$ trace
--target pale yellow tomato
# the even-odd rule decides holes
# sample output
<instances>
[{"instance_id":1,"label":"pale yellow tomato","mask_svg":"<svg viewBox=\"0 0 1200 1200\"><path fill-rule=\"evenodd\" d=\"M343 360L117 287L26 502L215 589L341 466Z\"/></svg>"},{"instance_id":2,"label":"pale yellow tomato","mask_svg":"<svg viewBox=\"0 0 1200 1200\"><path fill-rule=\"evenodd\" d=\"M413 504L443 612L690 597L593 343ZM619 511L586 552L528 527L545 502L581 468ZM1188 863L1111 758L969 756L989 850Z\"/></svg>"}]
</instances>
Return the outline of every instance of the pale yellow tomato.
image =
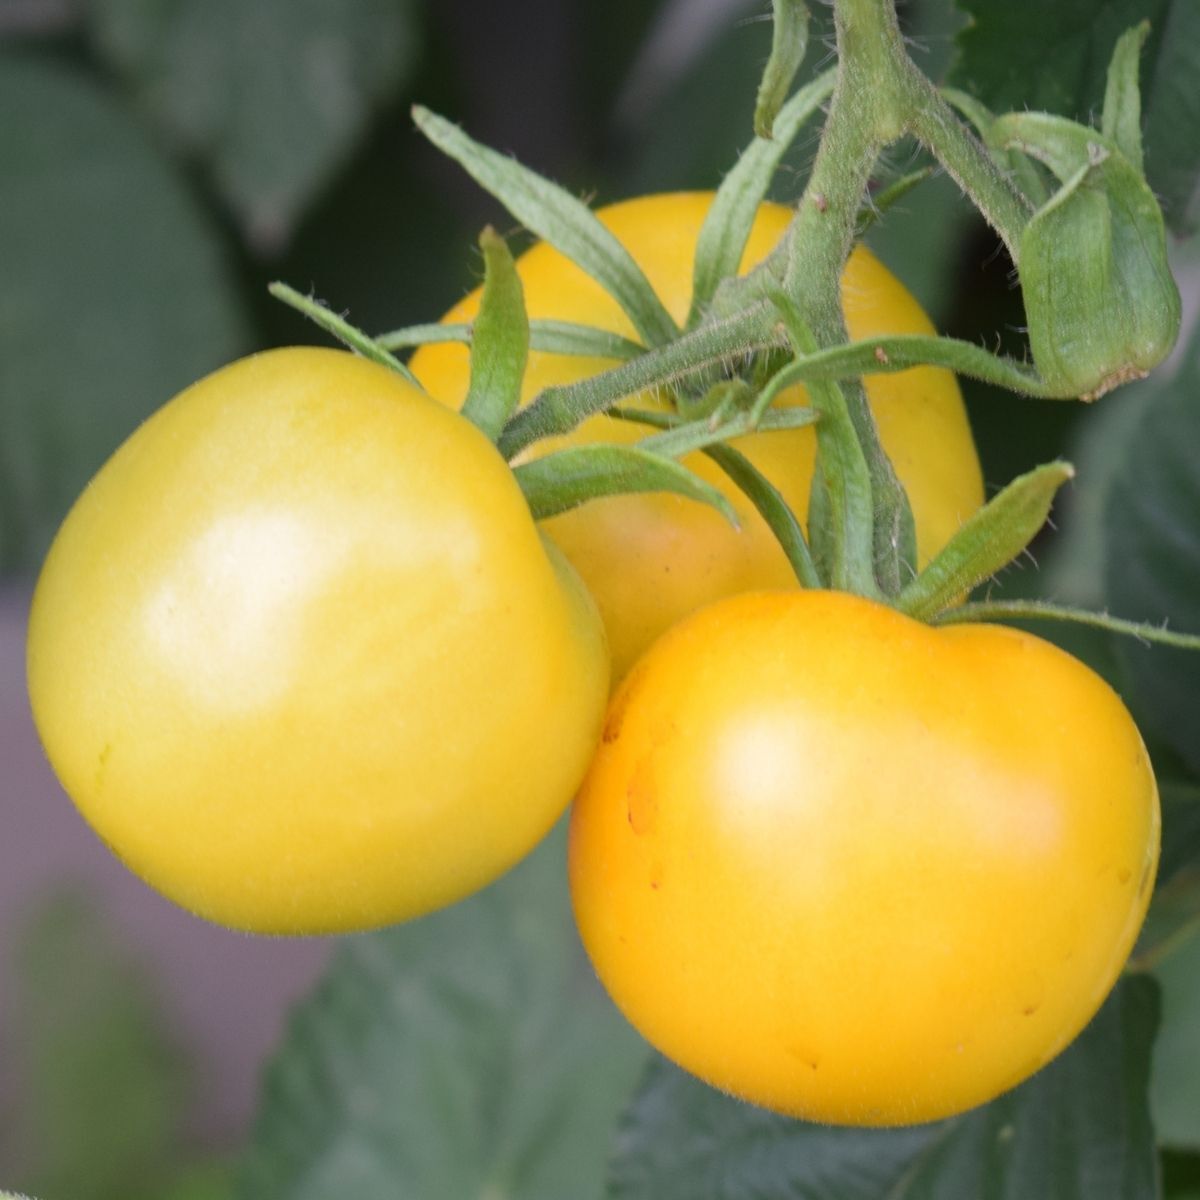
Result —
<instances>
[{"instance_id":1,"label":"pale yellow tomato","mask_svg":"<svg viewBox=\"0 0 1200 1200\"><path fill-rule=\"evenodd\" d=\"M1036 1072L1080 1033L1118 977L1146 912L1158 858L1160 818L1154 777L1139 733L1115 692L1088 668L1047 642L1009 628L966 624L934 630L877 604L844 593L796 592L739 596L715 604L670 631L634 668L613 700L600 748L572 813L569 874L579 931L600 977L627 1018L662 1052L709 1083L759 1104L814 1121L871 1125L908 1124L940 1118L988 1101Z\"/></svg>"},{"instance_id":2,"label":"pale yellow tomato","mask_svg":"<svg viewBox=\"0 0 1200 1200\"><path fill-rule=\"evenodd\" d=\"M781 549L756 511L709 459L697 454L685 460L692 469L727 492L740 517L741 531L734 531L717 512L673 494L634 495L592 502L542 524L580 573L601 609L612 649L615 679L662 631L703 604L740 591L790 586L795 581ZM920 562L925 564L984 500L980 468L957 384L951 372L920 367L899 374L870 376L865 383L882 441L909 495L915 514ZM713 198L711 192L646 196L598 210L598 216L633 255L676 320L683 320L690 305L693 255L700 227ZM600 285L552 247L540 243L518 260L529 316L585 323L635 337L628 318ZM933 334L933 327L912 296L869 251L860 246L851 255L842 282L849 334L854 340L882 334ZM747 437L734 442L772 480L801 519L806 515L815 454L815 434L807 429ZM432 395L457 408L465 398L469 376L468 352L461 344L423 346L413 357L412 368ZM544 387L576 381L613 365L608 361L532 352L522 392L526 402ZM539 444L533 452L539 455L564 444L637 440L647 429L599 415L567 437ZM766 203L760 209L743 257L743 270L760 261L777 242L791 216L788 208ZM446 314L446 322L469 321L478 310L479 293L475 291ZM807 404L803 388L782 396L781 403ZM630 403L653 405L645 396Z\"/></svg>"},{"instance_id":3,"label":"pale yellow tomato","mask_svg":"<svg viewBox=\"0 0 1200 1200\"><path fill-rule=\"evenodd\" d=\"M28 643L29 694L44 747L64 787L101 838L138 875L189 910L231 927L279 933L338 931L391 923L445 905L489 882L533 847L567 805L591 755L609 683L600 618L573 571L540 537L512 475L494 448L475 428L384 368L333 350L287 349L243 359L185 390L137 430L93 480L65 521L45 563L34 597Z\"/></svg>"}]
</instances>

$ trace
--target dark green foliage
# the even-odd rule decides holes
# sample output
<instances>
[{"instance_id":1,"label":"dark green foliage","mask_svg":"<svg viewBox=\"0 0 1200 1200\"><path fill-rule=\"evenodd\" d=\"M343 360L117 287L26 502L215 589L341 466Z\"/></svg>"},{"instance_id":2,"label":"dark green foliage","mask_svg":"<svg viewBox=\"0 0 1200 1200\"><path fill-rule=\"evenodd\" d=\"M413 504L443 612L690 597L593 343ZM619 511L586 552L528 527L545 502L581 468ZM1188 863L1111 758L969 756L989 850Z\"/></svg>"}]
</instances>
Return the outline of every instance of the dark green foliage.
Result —
<instances>
[{"instance_id":1,"label":"dark green foliage","mask_svg":"<svg viewBox=\"0 0 1200 1200\"><path fill-rule=\"evenodd\" d=\"M1057 1060L1017 1090L983 1108L937 1124L891 1130L838 1129L788 1120L723 1096L659 1060L650 1071L623 1120L610 1170L610 1200L1076 1200L1152 1200L1157 1194L1156 1159L1147 1103L1147 1056L1157 1020L1157 989L1144 977L1123 982L1081 1038Z\"/></svg>"},{"instance_id":2,"label":"dark green foliage","mask_svg":"<svg viewBox=\"0 0 1200 1200\"><path fill-rule=\"evenodd\" d=\"M610 1131L644 1061L644 1048L599 990L577 943L566 898L562 837L556 835L511 875L470 900L419 922L347 940L322 985L294 1015L288 1036L267 1074L264 1104L237 1194L245 1200L318 1200L339 1195L359 1200L392 1200L396 1197L511 1197L523 1200L598 1200Z\"/></svg>"},{"instance_id":3,"label":"dark green foliage","mask_svg":"<svg viewBox=\"0 0 1200 1200\"><path fill-rule=\"evenodd\" d=\"M1200 7L1192 0L971 0L957 0L971 21L959 37L960 54L952 78L996 111L1038 109L1085 121L1099 114L1104 95L1107 64L1118 37L1145 18L1152 23L1142 57L1144 135L1148 181L1161 198L1168 223L1178 234L1192 230L1200 216L1200 138L1195 137L1200 118Z\"/></svg>"}]
</instances>

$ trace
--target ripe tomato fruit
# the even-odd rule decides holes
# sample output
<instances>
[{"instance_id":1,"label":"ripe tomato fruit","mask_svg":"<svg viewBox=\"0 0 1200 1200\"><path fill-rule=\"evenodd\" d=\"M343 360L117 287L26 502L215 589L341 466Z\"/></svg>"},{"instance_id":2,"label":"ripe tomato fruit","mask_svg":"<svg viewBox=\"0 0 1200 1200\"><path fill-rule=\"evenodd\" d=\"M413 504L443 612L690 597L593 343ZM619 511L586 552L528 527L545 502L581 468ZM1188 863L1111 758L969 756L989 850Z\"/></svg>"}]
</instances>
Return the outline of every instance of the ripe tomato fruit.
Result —
<instances>
[{"instance_id":1,"label":"ripe tomato fruit","mask_svg":"<svg viewBox=\"0 0 1200 1200\"><path fill-rule=\"evenodd\" d=\"M599 617L572 569L539 536L519 489L497 451L475 428L384 368L333 350L287 349L243 359L188 388L138 429L92 481L67 518L47 558L33 601L28 644L29 695L45 749L67 792L114 853L147 882L195 913L236 928L277 933L340 931L391 923L445 905L489 882L529 850L561 814L587 767L608 692L607 656Z\"/></svg>"},{"instance_id":2,"label":"ripe tomato fruit","mask_svg":"<svg viewBox=\"0 0 1200 1200\"><path fill-rule=\"evenodd\" d=\"M931 629L882 606L846 594L799 591L739 596L716 604L670 631L634 668L612 702L603 740L572 813L569 874L579 930L600 977L631 1022L662 1052L710 1083L766 1107L823 1122L892 1125L930 1121L980 1104L1016 1085L1064 1049L1097 1010L1131 950L1151 893L1159 846L1159 798L1144 746L1119 697L1089 669L1048 643L1009 628L977 625Z\"/></svg>"},{"instance_id":3,"label":"ripe tomato fruit","mask_svg":"<svg viewBox=\"0 0 1200 1200\"><path fill-rule=\"evenodd\" d=\"M741 531L734 531L718 513L674 494L631 495L590 503L542 524L575 566L602 610L612 652L614 678L619 678L656 637L702 604L746 590L794 587L793 575L778 544L753 507L710 460L699 454L687 458L688 466L727 493L740 517ZM883 443L913 503L921 564L933 556L984 499L980 469L957 384L951 372L922 368L867 378L867 391ZM647 196L601 209L596 214L633 255L675 319L684 320L691 300L693 258L699 230L713 198L711 192ZM629 320L601 286L554 248L539 243L517 261L530 317L580 322L635 337ZM850 337L935 332L912 295L861 245L852 254L842 280ZM802 520L806 516L815 455L815 436L811 428L741 438L734 443L773 481ZM468 352L461 344L423 346L410 364L430 394L453 406L462 406L469 380ZM577 381L614 365L609 361L532 352L524 382L525 402L545 387ZM569 444L636 441L649 430L601 414L563 439L550 439L533 447L536 455ZM783 205L761 206L743 257L743 271L760 261L774 247L792 215ZM446 322L469 321L479 309L478 290L446 313ZM800 387L782 396L780 403L807 404L806 392ZM652 398L641 396L635 404L655 408Z\"/></svg>"}]
</instances>

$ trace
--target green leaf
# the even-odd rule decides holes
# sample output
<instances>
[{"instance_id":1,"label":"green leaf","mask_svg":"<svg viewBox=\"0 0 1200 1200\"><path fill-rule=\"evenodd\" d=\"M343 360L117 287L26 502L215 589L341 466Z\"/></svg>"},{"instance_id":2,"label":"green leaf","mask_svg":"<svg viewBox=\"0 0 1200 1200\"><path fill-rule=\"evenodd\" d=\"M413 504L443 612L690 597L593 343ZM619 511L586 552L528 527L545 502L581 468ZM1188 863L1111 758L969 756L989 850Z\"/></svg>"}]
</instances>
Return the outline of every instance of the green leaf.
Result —
<instances>
[{"instance_id":1,"label":"green leaf","mask_svg":"<svg viewBox=\"0 0 1200 1200\"><path fill-rule=\"evenodd\" d=\"M380 106L395 97L418 59L419 42L411 0L96 0L85 7L91 39L100 55L126 80L143 109L189 153L201 158L252 243L273 247L286 240L309 204L349 159Z\"/></svg>"},{"instance_id":2,"label":"green leaf","mask_svg":"<svg viewBox=\"0 0 1200 1200\"><path fill-rule=\"evenodd\" d=\"M1200 786L1165 782L1159 785L1162 815L1162 847L1155 893L1131 960L1138 968L1161 974L1164 964L1178 955L1189 961L1188 955L1197 953L1191 948L1200 938ZM1196 1041L1191 1060L1200 1064L1200 1040ZM1200 1149L1200 1123L1193 1134Z\"/></svg>"},{"instance_id":3,"label":"green leaf","mask_svg":"<svg viewBox=\"0 0 1200 1200\"><path fill-rule=\"evenodd\" d=\"M1194 232L1200 224L1200 139L1194 135L1200 124L1200 5L1184 0L1173 0L1161 23L1152 30L1151 41L1157 33L1157 53L1152 72L1142 60L1145 167L1150 182L1160 200L1169 226L1180 237Z\"/></svg>"},{"instance_id":4,"label":"green leaf","mask_svg":"<svg viewBox=\"0 0 1200 1200\"><path fill-rule=\"evenodd\" d=\"M1161 1155L1163 1180L1163 1192L1164 1200L1200 1200L1200 1153L1193 1153L1165 1150Z\"/></svg>"},{"instance_id":5,"label":"green leaf","mask_svg":"<svg viewBox=\"0 0 1200 1200\"><path fill-rule=\"evenodd\" d=\"M673 424L663 433L649 436L638 443L640 449L674 458L742 436L753 433L795 429L814 424L818 418L816 411L804 406L789 406L785 408L770 411L757 419L749 412L735 412L729 415L717 414L709 418Z\"/></svg>"},{"instance_id":6,"label":"green leaf","mask_svg":"<svg viewBox=\"0 0 1200 1200\"><path fill-rule=\"evenodd\" d=\"M786 1196L790 1200L1089 1200L1156 1200L1157 1161L1147 1102L1149 1055L1157 1019L1157 991L1150 979L1125 978L1082 1036L1058 1059L1018 1089L984 1107L940 1123L893 1130L838 1129L790 1120L726 1097L660 1061L653 1066L621 1124L609 1175L610 1200L751 1200Z\"/></svg>"},{"instance_id":7,"label":"green leaf","mask_svg":"<svg viewBox=\"0 0 1200 1200\"><path fill-rule=\"evenodd\" d=\"M636 9L654 11L655 18L622 85L615 109L619 132L628 146L621 172L622 193L632 195L718 184L745 143L749 115L746 100L754 96L770 53L773 26L766 16L770 5L762 2L752 14L743 0L724 0L713 4L663 3L651 4L637 0ZM833 33L832 7L820 4L812 6L809 41L818 46L828 45ZM801 186L790 172L779 179L779 198L790 201L798 197ZM793 159L799 172L808 167L799 153ZM607 14L617 5L605 4L595 10Z\"/></svg>"},{"instance_id":8,"label":"green leaf","mask_svg":"<svg viewBox=\"0 0 1200 1200\"><path fill-rule=\"evenodd\" d=\"M573 355L622 361L636 357L644 352L644 347L638 342L607 330L570 322L538 319L530 322L531 348L548 353Z\"/></svg>"},{"instance_id":9,"label":"green leaf","mask_svg":"<svg viewBox=\"0 0 1200 1200\"><path fill-rule=\"evenodd\" d=\"M548 353L621 360L637 357L645 350L639 343L607 330L571 322L535 319L529 322L530 348ZM470 343L472 339L472 325L459 323L433 323L410 326L379 335L374 340L376 345L388 351L434 343L450 342Z\"/></svg>"},{"instance_id":10,"label":"green leaf","mask_svg":"<svg viewBox=\"0 0 1200 1200\"><path fill-rule=\"evenodd\" d=\"M775 116L772 138L757 137L742 153L734 166L723 179L703 222L696 244L691 307L685 326L694 328L723 280L736 275L755 217L783 157L803 126L832 92L836 77L835 70L829 70L799 90Z\"/></svg>"},{"instance_id":11,"label":"green leaf","mask_svg":"<svg viewBox=\"0 0 1200 1200\"><path fill-rule=\"evenodd\" d=\"M1164 782L1159 785L1163 820L1163 836L1158 878L1159 885L1167 883L1187 866L1200 866L1200 784L1186 784L1175 782Z\"/></svg>"},{"instance_id":12,"label":"green leaf","mask_svg":"<svg viewBox=\"0 0 1200 1200\"><path fill-rule=\"evenodd\" d=\"M674 460L635 446L596 444L563 449L514 467L514 474L536 519L544 519L603 496L655 491L672 492L709 505L718 511L736 528L738 518L727 498L717 489Z\"/></svg>"},{"instance_id":13,"label":"green leaf","mask_svg":"<svg viewBox=\"0 0 1200 1200\"><path fill-rule=\"evenodd\" d=\"M511 159L474 141L454 124L418 105L412 113L419 130L439 149L457 162L531 232L563 253L604 287L624 310L647 345L658 345L672 340L679 333L675 323L632 256L585 204L568 192Z\"/></svg>"},{"instance_id":14,"label":"green leaf","mask_svg":"<svg viewBox=\"0 0 1200 1200\"><path fill-rule=\"evenodd\" d=\"M773 137L775 123L807 51L809 14L805 0L773 0L773 29L771 50L758 90L754 115L754 132L760 138L769 139Z\"/></svg>"},{"instance_id":15,"label":"green leaf","mask_svg":"<svg viewBox=\"0 0 1200 1200\"><path fill-rule=\"evenodd\" d=\"M1176 233L1187 233L1200 218L1200 141L1194 134L1200 122L1200 7L1192 0L1046 0L956 0L971 21L959 35L959 54L951 78L994 110L1044 110L1082 120L1101 111L1107 85L1106 70L1118 38L1145 19L1151 24L1141 64L1146 169L1151 187L1161 197L1169 225Z\"/></svg>"},{"instance_id":16,"label":"green leaf","mask_svg":"<svg viewBox=\"0 0 1200 1200\"><path fill-rule=\"evenodd\" d=\"M744 1104L709 1087L659 1058L652 1063L620 1124L609 1169L609 1200L776 1200L884 1200L901 1183L913 1163L934 1140L939 1126L925 1126L886 1132L833 1128L803 1123Z\"/></svg>"},{"instance_id":17,"label":"green leaf","mask_svg":"<svg viewBox=\"0 0 1200 1200\"><path fill-rule=\"evenodd\" d=\"M485 260L485 275L479 312L473 323L470 356L470 383L461 413L494 442L519 403L530 342L530 335L522 285L506 243L489 227L480 236L480 246Z\"/></svg>"},{"instance_id":18,"label":"green leaf","mask_svg":"<svg viewBox=\"0 0 1200 1200\"><path fill-rule=\"evenodd\" d=\"M801 586L815 588L824 586L810 553L803 527L778 489L747 457L728 444L704 442L701 447L753 504L779 542ZM686 427L665 413L646 410L616 408L609 411L611 416L669 430L684 431ZM810 423L815 415L810 412L807 420L794 423L791 417L806 410L790 408L769 411L758 418L755 428L760 432Z\"/></svg>"},{"instance_id":19,"label":"green leaf","mask_svg":"<svg viewBox=\"0 0 1200 1200\"><path fill-rule=\"evenodd\" d=\"M143 418L184 386L246 349L247 341L235 284L216 231L137 125L96 87L61 67L10 54L0 54L0 561L0 569L28 565L40 557L67 508L94 472Z\"/></svg>"},{"instance_id":20,"label":"green leaf","mask_svg":"<svg viewBox=\"0 0 1200 1200\"><path fill-rule=\"evenodd\" d=\"M22 935L11 976L17 987L9 1041L20 1064L14 1127L24 1177L34 1195L75 1200L105 1200L147 1196L167 1182L180 1149L190 1073L165 1026L158 1000L142 968L117 946L90 896L63 892L37 910Z\"/></svg>"},{"instance_id":21,"label":"green leaf","mask_svg":"<svg viewBox=\"0 0 1200 1200\"><path fill-rule=\"evenodd\" d=\"M1157 378L1132 384L1122 390L1118 400L1093 406L1071 432L1067 457L1076 465L1078 476L1071 490L1061 495L1060 511L1056 513L1057 532L1039 560L1038 584L1042 595L1069 604L1094 610L1102 609L1107 602L1103 580L1103 565L1108 550L1107 499L1114 480L1123 465L1129 440L1141 423L1144 407L1159 385Z\"/></svg>"},{"instance_id":22,"label":"green leaf","mask_svg":"<svg viewBox=\"0 0 1200 1200\"><path fill-rule=\"evenodd\" d=\"M1108 542L1105 569L1107 603L1115 612L1157 623L1167 621L1172 629L1200 634L1200 473L1196 469L1196 447L1200 445L1200 408L1195 401L1200 387L1200 339L1193 338L1186 360L1174 378L1160 386L1142 409L1142 419L1124 446L1123 462L1109 493L1107 507ZM1167 743L1200 776L1200 741L1197 737L1197 715L1200 711L1200 656L1191 651L1139 646L1127 641L1118 647L1128 684L1123 691L1136 716Z\"/></svg>"},{"instance_id":23,"label":"green leaf","mask_svg":"<svg viewBox=\"0 0 1200 1200\"><path fill-rule=\"evenodd\" d=\"M801 586L815 588L824 586L811 555L803 528L781 493L767 477L758 470L748 458L729 445L709 446L705 451L752 502L780 544Z\"/></svg>"},{"instance_id":24,"label":"green leaf","mask_svg":"<svg viewBox=\"0 0 1200 1200\"><path fill-rule=\"evenodd\" d=\"M870 196L860 208L856 224L857 236L861 237L886 214L886 212L918 186L931 178L936 171L932 165L925 165L895 179Z\"/></svg>"},{"instance_id":25,"label":"green leaf","mask_svg":"<svg viewBox=\"0 0 1200 1200\"><path fill-rule=\"evenodd\" d=\"M1108 69L1101 127L1104 136L1114 142L1127 160L1140 174L1143 170L1143 155L1141 135L1141 102L1139 80L1139 57L1149 31L1149 23L1144 21L1123 34L1118 40Z\"/></svg>"},{"instance_id":26,"label":"green leaf","mask_svg":"<svg viewBox=\"0 0 1200 1200\"><path fill-rule=\"evenodd\" d=\"M1069 463L1057 462L1041 466L1013 481L983 507L968 518L931 562L900 592L896 603L900 610L918 619L928 620L959 601L983 581L995 575L1024 552L1046 522L1058 490L1075 475Z\"/></svg>"},{"instance_id":27,"label":"green leaf","mask_svg":"<svg viewBox=\"0 0 1200 1200\"><path fill-rule=\"evenodd\" d=\"M206 1163L186 1169L172 1180L169 1185L147 1200L233 1200L234 1174L232 1165L223 1161Z\"/></svg>"},{"instance_id":28,"label":"green leaf","mask_svg":"<svg viewBox=\"0 0 1200 1200\"><path fill-rule=\"evenodd\" d=\"M303 295L288 285L281 282L273 282L267 288L272 296L304 315L348 348L367 359L395 371L414 387L420 388L419 382L411 373L409 369L376 341L314 297Z\"/></svg>"},{"instance_id":29,"label":"green leaf","mask_svg":"<svg viewBox=\"0 0 1200 1200\"><path fill-rule=\"evenodd\" d=\"M985 0L956 0L957 6L970 20L958 35L958 55L952 67L951 77L994 111L1047 111L1078 119L1100 111L1107 80L1107 68L1118 37L1147 18L1152 30L1145 71L1152 73L1162 34L1162 24L1176 0L1057 0L1051 5L1038 0L1010 0L1002 5Z\"/></svg>"},{"instance_id":30,"label":"green leaf","mask_svg":"<svg viewBox=\"0 0 1200 1200\"><path fill-rule=\"evenodd\" d=\"M1131 960L1137 969L1151 971L1200 934L1200 867L1190 866L1176 872L1157 888Z\"/></svg>"},{"instance_id":31,"label":"green leaf","mask_svg":"<svg viewBox=\"0 0 1200 1200\"><path fill-rule=\"evenodd\" d=\"M1064 117L1038 112L1011 112L995 117L989 129L989 142L999 148L1017 148L1026 154L1039 160L1064 184L1071 182L1080 171L1103 160L1102 156L1115 150L1115 146L1094 129Z\"/></svg>"},{"instance_id":32,"label":"green leaf","mask_svg":"<svg viewBox=\"0 0 1200 1200\"><path fill-rule=\"evenodd\" d=\"M236 1193L247 1200L394 1200L398 1197L598 1200L611 1129L644 1061L645 1050L599 989L574 935L565 883L562 830L506 878L464 903L414 923L346 940L325 979L294 1014L285 1042L267 1071L263 1103Z\"/></svg>"},{"instance_id":33,"label":"green leaf","mask_svg":"<svg viewBox=\"0 0 1200 1200\"><path fill-rule=\"evenodd\" d=\"M1161 1141L1171 1147L1200 1151L1200 936L1195 935L1155 968L1154 974L1162 990L1162 1023L1154 1051L1151 1091L1151 1103L1155 1126Z\"/></svg>"}]
</instances>

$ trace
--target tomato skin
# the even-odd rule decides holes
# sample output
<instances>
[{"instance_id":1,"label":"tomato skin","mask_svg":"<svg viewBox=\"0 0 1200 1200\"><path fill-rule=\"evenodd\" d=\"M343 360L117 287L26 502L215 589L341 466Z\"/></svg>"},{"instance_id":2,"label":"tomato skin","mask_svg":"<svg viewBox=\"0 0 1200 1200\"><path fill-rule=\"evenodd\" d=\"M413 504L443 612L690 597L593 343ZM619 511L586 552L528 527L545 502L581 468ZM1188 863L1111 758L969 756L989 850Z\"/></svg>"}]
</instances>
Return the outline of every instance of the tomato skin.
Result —
<instances>
[{"instance_id":1,"label":"tomato skin","mask_svg":"<svg viewBox=\"0 0 1200 1200\"><path fill-rule=\"evenodd\" d=\"M1010 628L964 625L932 630L882 606L843 593L746 594L714 605L670 632L635 667L613 699L602 743L572 813L569 875L579 931L599 976L630 1021L661 1051L706 1081L761 1105L814 1121L876 1125L916 1124L966 1110L1015 1086L1060 1052L1099 1008L1132 948L1151 893L1159 846L1159 798L1143 743L1121 701L1096 674L1050 644Z\"/></svg>"},{"instance_id":2,"label":"tomato skin","mask_svg":"<svg viewBox=\"0 0 1200 1200\"><path fill-rule=\"evenodd\" d=\"M542 523L579 572L603 614L612 652L614 680L666 629L704 604L742 591L794 587L794 578L781 549L751 504L705 455L688 457L687 465L730 496L742 526L736 532L714 511L672 494L635 495L596 501ZM926 563L983 501L982 475L954 375L929 367L897 374L870 376L865 383L883 444L910 496L916 519L920 562ZM694 248L712 193L679 193L644 197L600 209L596 214L637 260L673 316L682 322L690 304ZM518 260L529 316L585 323L636 337L628 318L596 282L552 247L539 243ZM843 293L850 336L935 332L912 296L864 247L852 254L843 277ZM806 517L815 453L815 434L808 428L739 439L735 443L776 485L802 521ZM413 357L411 367L431 395L457 408L463 404L469 380L468 352L459 344L423 346ZM524 383L525 402L545 387L577 381L614 365L609 361L532 352ZM633 442L649 430L604 415L592 418L567 437L539 443L532 452L540 455L560 446L603 441ZM760 209L741 263L743 271L761 260L777 242L792 215L784 206L765 203ZM478 290L446 313L446 322L470 321L479 308ZM807 404L806 391L798 387L780 397L783 404ZM657 407L645 395L630 404Z\"/></svg>"},{"instance_id":3,"label":"tomato skin","mask_svg":"<svg viewBox=\"0 0 1200 1200\"><path fill-rule=\"evenodd\" d=\"M314 933L374 927L441 907L489 882L529 850L564 810L591 756L608 690L607 655L598 614L575 575L539 535L509 470L483 435L386 369L333 350L287 349L245 358L193 385L144 423L96 476L65 521L39 578L30 620L27 677L35 719L51 764L84 816L131 870L186 908L218 923L259 932Z\"/></svg>"}]
</instances>

